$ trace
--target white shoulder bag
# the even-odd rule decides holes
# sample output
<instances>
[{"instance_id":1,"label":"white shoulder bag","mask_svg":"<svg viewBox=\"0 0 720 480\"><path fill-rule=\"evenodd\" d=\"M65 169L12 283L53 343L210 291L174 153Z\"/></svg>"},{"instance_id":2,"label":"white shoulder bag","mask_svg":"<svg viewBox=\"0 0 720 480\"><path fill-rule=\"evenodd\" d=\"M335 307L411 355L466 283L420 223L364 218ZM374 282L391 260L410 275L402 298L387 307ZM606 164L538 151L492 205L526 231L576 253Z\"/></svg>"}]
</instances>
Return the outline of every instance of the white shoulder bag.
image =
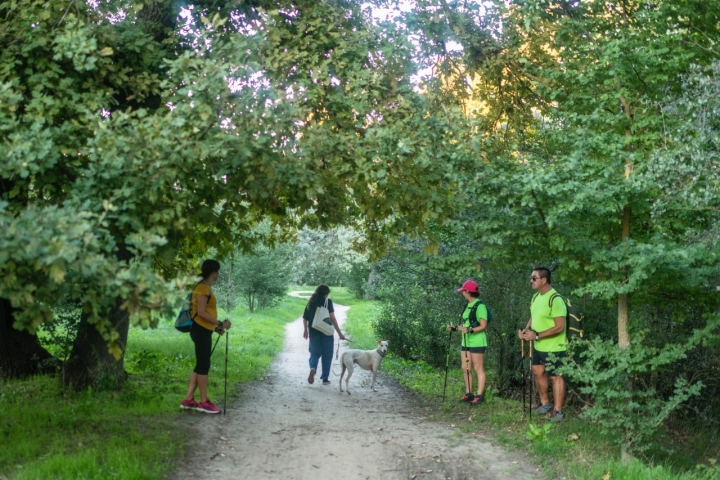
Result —
<instances>
[{"instance_id":1,"label":"white shoulder bag","mask_svg":"<svg viewBox=\"0 0 720 480\"><path fill-rule=\"evenodd\" d=\"M326 297L324 305L318 306L315 313L311 327L323 333L328 336L332 336L334 332L334 327L330 318L330 314L327 305L328 301Z\"/></svg>"}]
</instances>

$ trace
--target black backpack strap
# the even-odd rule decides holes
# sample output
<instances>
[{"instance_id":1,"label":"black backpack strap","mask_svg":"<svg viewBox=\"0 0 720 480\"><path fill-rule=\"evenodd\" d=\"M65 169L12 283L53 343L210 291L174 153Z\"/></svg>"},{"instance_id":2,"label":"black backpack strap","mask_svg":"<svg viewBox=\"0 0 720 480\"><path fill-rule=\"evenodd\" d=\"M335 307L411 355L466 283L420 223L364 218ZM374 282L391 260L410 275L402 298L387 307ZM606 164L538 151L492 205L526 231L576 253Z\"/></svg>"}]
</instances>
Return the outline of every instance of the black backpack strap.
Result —
<instances>
[{"instance_id":1,"label":"black backpack strap","mask_svg":"<svg viewBox=\"0 0 720 480\"><path fill-rule=\"evenodd\" d=\"M476 313L479 306L480 305L485 303L480 300L478 300L471 308L470 310L469 317L470 324L472 328L479 326L480 326L480 323L477 317L477 313Z\"/></svg>"}]
</instances>

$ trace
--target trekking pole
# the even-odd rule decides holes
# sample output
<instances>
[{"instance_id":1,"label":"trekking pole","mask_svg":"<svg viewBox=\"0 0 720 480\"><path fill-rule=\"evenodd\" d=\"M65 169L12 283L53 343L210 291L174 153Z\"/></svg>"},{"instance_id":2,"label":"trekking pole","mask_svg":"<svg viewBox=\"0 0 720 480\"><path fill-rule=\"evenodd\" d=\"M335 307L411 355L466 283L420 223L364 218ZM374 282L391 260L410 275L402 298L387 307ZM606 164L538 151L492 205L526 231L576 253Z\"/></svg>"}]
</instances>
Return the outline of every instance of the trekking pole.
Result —
<instances>
[{"instance_id":1,"label":"trekking pole","mask_svg":"<svg viewBox=\"0 0 720 480\"><path fill-rule=\"evenodd\" d=\"M449 337L448 344L446 352L446 361L445 376L443 394L443 402L445 401L448 375L449 365L450 348L451 346L452 330L450 330L449 333Z\"/></svg>"},{"instance_id":2,"label":"trekking pole","mask_svg":"<svg viewBox=\"0 0 720 480\"><path fill-rule=\"evenodd\" d=\"M226 413L227 401L227 384L228 362L229 339L229 331L225 333L226 335L226 344L225 361L225 365L224 398L224 402L223 415L227 414Z\"/></svg>"},{"instance_id":3,"label":"trekking pole","mask_svg":"<svg viewBox=\"0 0 720 480\"><path fill-rule=\"evenodd\" d=\"M529 396L528 400L529 412L529 422L531 421L532 413L532 398L533 386L534 380L532 370L532 360L533 342L532 339L529 343L529 372L528 376L529 384Z\"/></svg>"},{"instance_id":4,"label":"trekking pole","mask_svg":"<svg viewBox=\"0 0 720 480\"><path fill-rule=\"evenodd\" d=\"M469 350L465 350L465 366L466 366L465 370L467 383L467 387L472 395L472 389L471 385L472 381L472 378L470 370L470 359ZM467 334L463 334L464 344L467 349L467 335Z\"/></svg>"},{"instance_id":5,"label":"trekking pole","mask_svg":"<svg viewBox=\"0 0 720 480\"><path fill-rule=\"evenodd\" d=\"M219 342L220 338L222 337L222 333L218 332L219 334L219 335L211 351L211 357L214 352L215 348Z\"/></svg>"},{"instance_id":6,"label":"trekking pole","mask_svg":"<svg viewBox=\"0 0 720 480\"><path fill-rule=\"evenodd\" d=\"M521 372L523 387L522 397L523 399L523 415L526 410L526 401L527 379L525 373L525 340L521 338Z\"/></svg>"}]
</instances>

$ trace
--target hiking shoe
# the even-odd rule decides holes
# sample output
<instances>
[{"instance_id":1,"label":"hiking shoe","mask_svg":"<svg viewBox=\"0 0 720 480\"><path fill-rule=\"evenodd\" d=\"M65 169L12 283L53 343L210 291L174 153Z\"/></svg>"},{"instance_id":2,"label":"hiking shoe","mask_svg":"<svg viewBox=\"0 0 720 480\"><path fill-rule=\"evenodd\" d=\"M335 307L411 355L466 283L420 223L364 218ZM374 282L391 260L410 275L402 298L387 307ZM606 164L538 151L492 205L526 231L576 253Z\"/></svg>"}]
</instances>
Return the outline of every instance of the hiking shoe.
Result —
<instances>
[{"instance_id":1,"label":"hiking shoe","mask_svg":"<svg viewBox=\"0 0 720 480\"><path fill-rule=\"evenodd\" d=\"M212 402L208 400L209 401L199 403L197 406L197 410L206 413L217 414L221 412L221 410L215 406Z\"/></svg>"},{"instance_id":2,"label":"hiking shoe","mask_svg":"<svg viewBox=\"0 0 720 480\"><path fill-rule=\"evenodd\" d=\"M310 371L308 378L308 382L309 384L313 384L316 371L316 369L315 368L311 368Z\"/></svg>"},{"instance_id":3,"label":"hiking shoe","mask_svg":"<svg viewBox=\"0 0 720 480\"><path fill-rule=\"evenodd\" d=\"M180 408L183 409L190 409L194 410L198 408L198 403L193 399L189 399L191 400L183 400L181 403Z\"/></svg>"},{"instance_id":4,"label":"hiking shoe","mask_svg":"<svg viewBox=\"0 0 720 480\"><path fill-rule=\"evenodd\" d=\"M324 380L322 383L322 385L329 385L332 383L328 380Z\"/></svg>"},{"instance_id":5,"label":"hiking shoe","mask_svg":"<svg viewBox=\"0 0 720 480\"><path fill-rule=\"evenodd\" d=\"M545 415L551 412L551 408L549 404L547 405L541 405L535 408L530 409L530 412L534 414L541 415Z\"/></svg>"},{"instance_id":6,"label":"hiking shoe","mask_svg":"<svg viewBox=\"0 0 720 480\"><path fill-rule=\"evenodd\" d=\"M554 422L559 422L563 420L564 418L564 413L561 411L553 410L553 412L548 414L546 418L546 420Z\"/></svg>"},{"instance_id":7,"label":"hiking shoe","mask_svg":"<svg viewBox=\"0 0 720 480\"><path fill-rule=\"evenodd\" d=\"M472 393L466 393L461 397L460 401L463 402L470 402L472 401L474 397Z\"/></svg>"},{"instance_id":8,"label":"hiking shoe","mask_svg":"<svg viewBox=\"0 0 720 480\"><path fill-rule=\"evenodd\" d=\"M485 400L484 398L484 395L476 395L470 403L471 406L483 404Z\"/></svg>"}]
</instances>

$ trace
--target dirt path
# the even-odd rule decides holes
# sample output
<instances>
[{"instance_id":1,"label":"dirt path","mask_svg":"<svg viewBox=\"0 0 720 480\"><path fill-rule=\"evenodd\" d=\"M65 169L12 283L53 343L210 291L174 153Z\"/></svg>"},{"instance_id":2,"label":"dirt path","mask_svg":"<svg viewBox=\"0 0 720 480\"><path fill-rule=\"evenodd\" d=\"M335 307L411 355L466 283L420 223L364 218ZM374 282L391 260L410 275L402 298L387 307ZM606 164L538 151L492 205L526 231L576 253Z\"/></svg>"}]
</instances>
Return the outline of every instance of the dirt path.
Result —
<instances>
[{"instance_id":1,"label":"dirt path","mask_svg":"<svg viewBox=\"0 0 720 480\"><path fill-rule=\"evenodd\" d=\"M492 444L489 438L460 436L452 426L426 420L415 410L412 396L380 373L376 394L369 390L370 373L357 368L349 383L353 394L339 393L337 377L331 373L331 385L323 386L316 376L316 384L308 385L308 342L302 338L303 323L300 318L286 326L285 348L263 380L240 386L240 397L228 409L226 416L189 412L183 420L195 433L194 453L169 479L312 479L316 480L355 479L382 480L443 479L537 479L540 474L525 456L515 453L510 454ZM342 326L348 308L335 304L336 317ZM340 367L334 359L332 371L340 373ZM321 409L314 409L312 405L322 405Z\"/></svg>"}]
</instances>

